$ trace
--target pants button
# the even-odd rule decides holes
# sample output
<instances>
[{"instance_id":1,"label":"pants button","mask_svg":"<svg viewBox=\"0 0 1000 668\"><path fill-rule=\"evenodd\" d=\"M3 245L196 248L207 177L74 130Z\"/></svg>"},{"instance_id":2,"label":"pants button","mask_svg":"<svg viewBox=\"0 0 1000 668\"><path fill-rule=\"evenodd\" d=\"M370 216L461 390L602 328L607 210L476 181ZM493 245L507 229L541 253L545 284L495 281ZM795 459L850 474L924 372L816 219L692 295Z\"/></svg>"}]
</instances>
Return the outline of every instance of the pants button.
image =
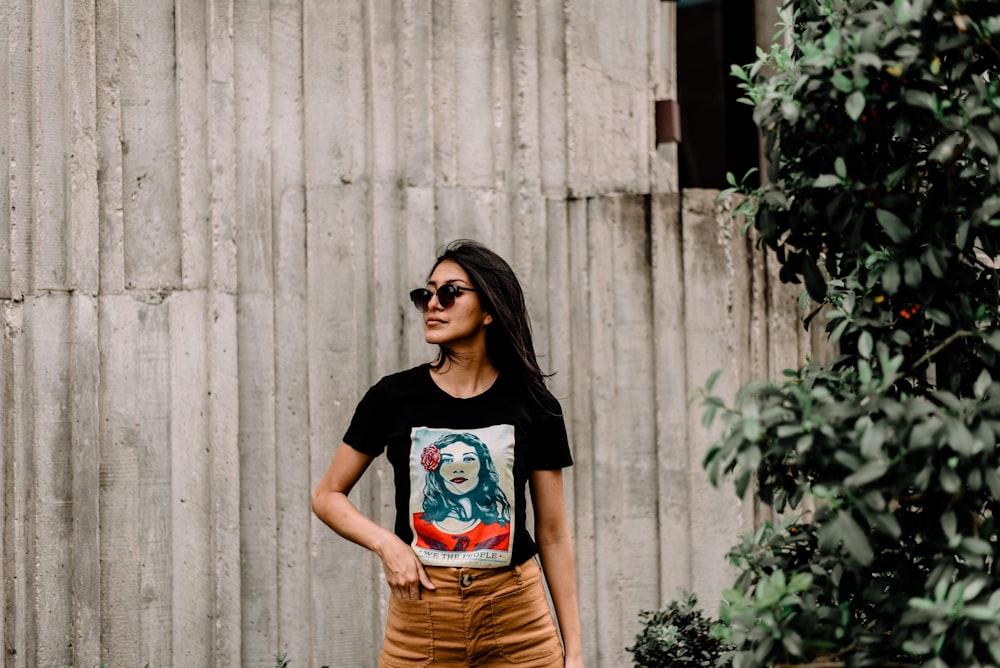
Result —
<instances>
[{"instance_id":1,"label":"pants button","mask_svg":"<svg viewBox=\"0 0 1000 668\"><path fill-rule=\"evenodd\" d=\"M459 583L461 587L467 587L471 585L472 581L472 577L469 573L464 573L460 575Z\"/></svg>"}]
</instances>

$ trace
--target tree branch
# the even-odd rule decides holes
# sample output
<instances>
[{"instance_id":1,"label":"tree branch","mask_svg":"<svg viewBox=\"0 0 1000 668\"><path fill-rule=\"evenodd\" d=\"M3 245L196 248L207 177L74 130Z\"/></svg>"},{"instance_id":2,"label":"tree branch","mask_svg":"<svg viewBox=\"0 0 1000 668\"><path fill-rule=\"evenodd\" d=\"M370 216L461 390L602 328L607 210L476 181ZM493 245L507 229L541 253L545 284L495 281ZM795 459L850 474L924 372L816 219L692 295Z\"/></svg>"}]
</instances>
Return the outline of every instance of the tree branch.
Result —
<instances>
[{"instance_id":1,"label":"tree branch","mask_svg":"<svg viewBox=\"0 0 1000 668\"><path fill-rule=\"evenodd\" d=\"M974 336L972 332L960 330L953 333L943 341L926 353L911 366L908 373L913 374L917 369L931 360L935 356L950 346L959 339Z\"/></svg>"}]
</instances>

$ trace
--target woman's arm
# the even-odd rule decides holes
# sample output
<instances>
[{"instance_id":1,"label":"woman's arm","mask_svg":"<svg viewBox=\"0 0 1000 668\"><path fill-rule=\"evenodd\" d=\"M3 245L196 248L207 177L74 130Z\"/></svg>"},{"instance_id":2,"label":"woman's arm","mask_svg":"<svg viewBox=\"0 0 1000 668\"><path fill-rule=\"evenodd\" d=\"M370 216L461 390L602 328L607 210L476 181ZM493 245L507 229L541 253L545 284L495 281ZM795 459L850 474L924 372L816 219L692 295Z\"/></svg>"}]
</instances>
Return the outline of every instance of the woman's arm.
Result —
<instances>
[{"instance_id":1,"label":"woman's arm","mask_svg":"<svg viewBox=\"0 0 1000 668\"><path fill-rule=\"evenodd\" d=\"M535 518L535 531L545 577L554 604L565 651L565 666L583 667L580 621L577 594L575 559L573 546L564 504L562 470L544 470L531 472L531 489Z\"/></svg>"},{"instance_id":2,"label":"woman's arm","mask_svg":"<svg viewBox=\"0 0 1000 668\"><path fill-rule=\"evenodd\" d=\"M381 558L386 578L394 597L406 599L420 599L420 585L430 589L434 587L413 550L394 534L371 520L359 511L348 498L350 491L374 459L358 451L343 442L337 450L329 467L312 495L312 510L320 519L338 534L374 552Z\"/></svg>"}]
</instances>

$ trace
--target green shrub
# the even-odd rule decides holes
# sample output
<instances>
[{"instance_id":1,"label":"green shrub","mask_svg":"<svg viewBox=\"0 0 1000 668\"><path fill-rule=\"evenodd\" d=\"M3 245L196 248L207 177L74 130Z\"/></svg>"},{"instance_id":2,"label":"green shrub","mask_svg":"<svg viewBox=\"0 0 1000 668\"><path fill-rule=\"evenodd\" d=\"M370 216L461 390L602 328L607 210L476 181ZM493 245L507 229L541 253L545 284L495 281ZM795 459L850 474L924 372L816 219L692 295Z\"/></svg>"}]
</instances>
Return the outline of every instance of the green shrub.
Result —
<instances>
[{"instance_id":1,"label":"green shrub","mask_svg":"<svg viewBox=\"0 0 1000 668\"><path fill-rule=\"evenodd\" d=\"M729 664L722 659L731 648L712 635L713 622L705 618L697 608L697 597L688 593L682 601L673 601L659 611L639 613L644 622L643 630L636 636L634 645L625 649L634 654L634 665L639 668L723 668Z\"/></svg>"},{"instance_id":2,"label":"green shrub","mask_svg":"<svg viewBox=\"0 0 1000 668\"><path fill-rule=\"evenodd\" d=\"M750 66L736 69L764 141L768 172L760 188L743 187L733 177L728 192L747 196L739 207L767 252L775 252L784 282L803 282L804 326L825 320L827 337L841 353L828 363L807 363L780 382L754 382L742 389L731 406L707 390L705 423L722 420L723 433L704 461L713 482L731 474L739 496L752 489L786 519L762 526L729 554L741 574L720 610L723 638L736 646L733 667L808 665L957 667L1000 665L1000 589L997 514L1000 497L1000 320L998 316L1000 215L1000 3L989 0L791 0L784 34Z\"/></svg>"}]
</instances>

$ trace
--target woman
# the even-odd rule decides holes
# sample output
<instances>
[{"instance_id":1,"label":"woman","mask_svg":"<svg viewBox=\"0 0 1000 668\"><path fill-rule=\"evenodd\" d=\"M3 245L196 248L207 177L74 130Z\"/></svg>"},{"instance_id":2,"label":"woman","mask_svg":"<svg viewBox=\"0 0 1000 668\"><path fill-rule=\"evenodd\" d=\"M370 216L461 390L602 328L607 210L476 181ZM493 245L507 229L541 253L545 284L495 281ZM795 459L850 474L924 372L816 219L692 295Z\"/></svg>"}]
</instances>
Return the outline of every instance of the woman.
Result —
<instances>
[{"instance_id":1,"label":"woman","mask_svg":"<svg viewBox=\"0 0 1000 668\"><path fill-rule=\"evenodd\" d=\"M519 666L523 668L583 667L573 547L563 500L562 469L572 463L560 406L547 389L535 356L523 292L511 268L502 258L478 243L462 240L449 245L438 258L424 288L412 291L411 300L424 315L424 339L440 349L436 361L383 378L366 393L311 502L315 514L338 534L375 552L381 560L391 594L380 666ZM365 516L347 498L350 491L376 456L385 451L394 471L396 521L391 533ZM535 555L539 555L561 631L562 644L548 608ZM534 538L526 529L526 487L530 488L535 524ZM454 503L445 502L434 486L439 482Z\"/></svg>"}]
</instances>

